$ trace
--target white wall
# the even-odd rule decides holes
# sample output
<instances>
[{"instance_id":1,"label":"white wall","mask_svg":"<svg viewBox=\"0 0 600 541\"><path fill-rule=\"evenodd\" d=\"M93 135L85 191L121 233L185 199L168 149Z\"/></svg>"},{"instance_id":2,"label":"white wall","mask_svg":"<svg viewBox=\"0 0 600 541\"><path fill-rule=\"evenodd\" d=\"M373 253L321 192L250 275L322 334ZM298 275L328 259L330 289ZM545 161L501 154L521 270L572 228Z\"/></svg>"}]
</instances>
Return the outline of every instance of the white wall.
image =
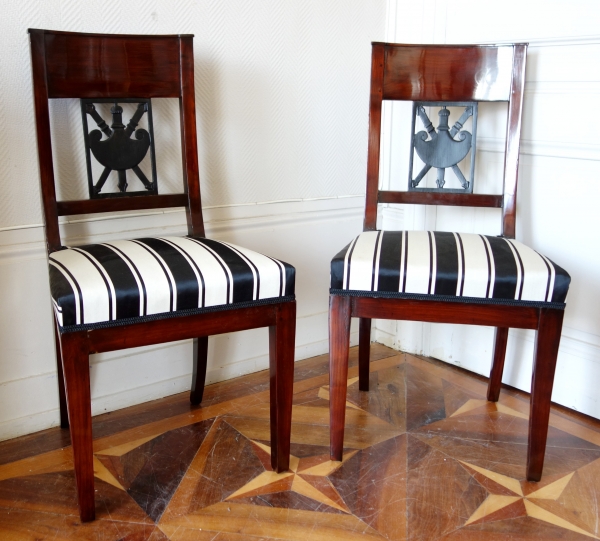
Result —
<instances>
[{"instance_id":1,"label":"white wall","mask_svg":"<svg viewBox=\"0 0 600 541\"><path fill-rule=\"evenodd\" d=\"M370 52L370 41L384 39L385 0L305 0L289 2L270 0L157 0L149 1L5 0L0 26L0 294L3 308L0 319L0 440L57 425L58 404L50 303L43 237L30 74L27 27L90 32L194 33L200 172L208 236L231 241L280 258L296 266L298 310L296 358L304 358L326 352L329 260L361 230L366 162ZM191 378L191 344L184 342L92 356L92 411L97 414L189 389ZM66 245L146 235L186 233L183 211L128 213L109 221L100 216L74 217L61 225ZM86 187L79 106L75 100L60 100L51 107L53 130L58 142L54 150L60 195L67 200L86 196ZM263 369L268 366L266 329L220 336L210 341L208 383ZM164 193L180 190L179 126L169 116L178 112L175 100L154 100L159 189Z\"/></svg>"},{"instance_id":2,"label":"white wall","mask_svg":"<svg viewBox=\"0 0 600 541\"><path fill-rule=\"evenodd\" d=\"M598 207L600 192L600 137L597 127L595 109L600 97L600 6L596 0L551 1L519 0L427 0L417 3L400 0L390 0L387 40L399 42L448 43L493 43L525 41L530 43L527 68L517 212L517 238L545 254L572 274L572 283L567 303L553 396L553 401L599 418L598 382L600 378L600 248L597 238L600 222ZM379 321L375 335L378 340L408 351L423 353L485 375L489 374L493 343L493 328ZM426 208L399 206L383 210L384 226L394 229L431 229L500 234L500 212L490 209ZM475 192L499 193L506 108L498 105L480 106ZM409 125L405 106L389 107L385 131L386 151L383 156L382 184L397 189L406 189ZM510 330L504 382L527 391L530 387L534 331Z\"/></svg>"}]
</instances>

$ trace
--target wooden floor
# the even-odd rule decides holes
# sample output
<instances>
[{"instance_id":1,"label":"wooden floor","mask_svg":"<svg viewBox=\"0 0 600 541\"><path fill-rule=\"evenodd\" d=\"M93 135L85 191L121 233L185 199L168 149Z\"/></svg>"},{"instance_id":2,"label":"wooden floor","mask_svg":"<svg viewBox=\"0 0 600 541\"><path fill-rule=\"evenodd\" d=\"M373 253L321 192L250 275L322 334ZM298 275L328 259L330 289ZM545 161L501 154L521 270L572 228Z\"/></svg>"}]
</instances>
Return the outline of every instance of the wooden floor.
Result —
<instances>
[{"instance_id":1,"label":"wooden floor","mask_svg":"<svg viewBox=\"0 0 600 541\"><path fill-rule=\"evenodd\" d=\"M270 472L268 374L263 372L208 387L202 407L190 407L187 393L94 418L97 521L86 525L79 524L68 432L56 429L0 443L0 540L188 541L295 540L457 540L600 539L600 423L561 409L553 409L543 478L539 484L524 481L528 407L527 395L504 389L497 405L485 401L486 381L439 362L403 354L376 344L372 346L371 393L358 392L355 348L351 353L344 462L329 462L327 355L297 363L292 436L292 471L281 474Z\"/></svg>"}]
</instances>

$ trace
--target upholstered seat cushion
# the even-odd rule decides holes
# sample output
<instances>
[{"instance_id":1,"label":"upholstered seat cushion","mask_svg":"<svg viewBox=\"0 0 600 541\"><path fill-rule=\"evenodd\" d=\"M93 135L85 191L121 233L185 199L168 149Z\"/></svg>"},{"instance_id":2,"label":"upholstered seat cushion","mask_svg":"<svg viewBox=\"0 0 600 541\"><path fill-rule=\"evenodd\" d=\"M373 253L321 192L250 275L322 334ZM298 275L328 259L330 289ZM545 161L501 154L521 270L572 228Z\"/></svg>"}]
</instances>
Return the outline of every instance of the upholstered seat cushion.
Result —
<instances>
[{"instance_id":1,"label":"upholstered seat cushion","mask_svg":"<svg viewBox=\"0 0 600 541\"><path fill-rule=\"evenodd\" d=\"M417 295L467 299L488 299L492 302L507 302L564 303L570 282L570 276L552 261L516 240L484 235L443 232L411 231L370 231L362 233L333 258L331 265L331 291L340 293L356 291L368 292L372 295L397 297Z\"/></svg>"},{"instance_id":2,"label":"upholstered seat cushion","mask_svg":"<svg viewBox=\"0 0 600 541\"><path fill-rule=\"evenodd\" d=\"M264 302L268 300L294 296L295 270L291 265L235 245L205 238L164 237L127 240L67 248L50 254L50 285L55 310L60 327L85 326L135 318L155 318L172 316L176 312L195 312L243 303Z\"/></svg>"}]
</instances>

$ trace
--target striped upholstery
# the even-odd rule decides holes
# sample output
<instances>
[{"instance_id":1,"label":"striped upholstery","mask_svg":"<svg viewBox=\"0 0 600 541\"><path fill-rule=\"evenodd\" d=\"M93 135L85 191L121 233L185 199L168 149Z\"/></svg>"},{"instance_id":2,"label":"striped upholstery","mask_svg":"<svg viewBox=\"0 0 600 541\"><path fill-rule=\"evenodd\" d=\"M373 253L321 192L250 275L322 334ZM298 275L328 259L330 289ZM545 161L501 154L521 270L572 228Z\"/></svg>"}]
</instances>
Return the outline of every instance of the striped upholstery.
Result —
<instances>
[{"instance_id":1,"label":"striped upholstery","mask_svg":"<svg viewBox=\"0 0 600 541\"><path fill-rule=\"evenodd\" d=\"M201 311L215 307L273 299L294 295L295 269L288 264L235 245L203 238L164 237L128 240L74 247L55 252L50 255L50 284L55 311L61 327L86 326L143 317L166 317L180 311Z\"/></svg>"},{"instance_id":2,"label":"striped upholstery","mask_svg":"<svg viewBox=\"0 0 600 541\"><path fill-rule=\"evenodd\" d=\"M571 278L564 270L537 252L517 241L505 238L472 234L418 231L368 231L361 234L333 258L331 265L331 293L340 293L356 291L368 292L372 295L397 297L419 295L468 299L489 299L494 302L528 301L538 303L564 303Z\"/></svg>"}]
</instances>

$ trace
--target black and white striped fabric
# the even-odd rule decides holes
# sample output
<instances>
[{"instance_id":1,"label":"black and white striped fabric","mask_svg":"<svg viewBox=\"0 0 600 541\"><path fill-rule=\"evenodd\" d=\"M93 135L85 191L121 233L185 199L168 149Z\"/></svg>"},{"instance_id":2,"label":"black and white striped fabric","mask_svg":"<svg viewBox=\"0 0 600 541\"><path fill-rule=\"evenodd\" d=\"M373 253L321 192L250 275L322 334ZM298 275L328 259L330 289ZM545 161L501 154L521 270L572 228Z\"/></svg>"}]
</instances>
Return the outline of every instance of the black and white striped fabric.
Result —
<instances>
[{"instance_id":1,"label":"black and white striped fabric","mask_svg":"<svg viewBox=\"0 0 600 541\"><path fill-rule=\"evenodd\" d=\"M566 272L547 258L516 240L482 235L445 232L417 231L368 231L359 235L331 261L331 293L358 291L384 296L421 295L483 299L514 302L525 301L541 303L564 303L570 282L570 277Z\"/></svg>"},{"instance_id":2,"label":"black and white striped fabric","mask_svg":"<svg viewBox=\"0 0 600 541\"><path fill-rule=\"evenodd\" d=\"M232 244L204 238L162 237L119 241L68 248L50 254L50 284L55 311L61 327L97 324L131 318L171 314L183 310L202 310L213 307L285 297L294 295L295 269L289 264Z\"/></svg>"}]
</instances>

